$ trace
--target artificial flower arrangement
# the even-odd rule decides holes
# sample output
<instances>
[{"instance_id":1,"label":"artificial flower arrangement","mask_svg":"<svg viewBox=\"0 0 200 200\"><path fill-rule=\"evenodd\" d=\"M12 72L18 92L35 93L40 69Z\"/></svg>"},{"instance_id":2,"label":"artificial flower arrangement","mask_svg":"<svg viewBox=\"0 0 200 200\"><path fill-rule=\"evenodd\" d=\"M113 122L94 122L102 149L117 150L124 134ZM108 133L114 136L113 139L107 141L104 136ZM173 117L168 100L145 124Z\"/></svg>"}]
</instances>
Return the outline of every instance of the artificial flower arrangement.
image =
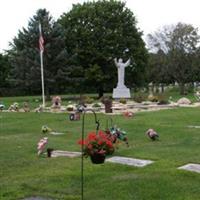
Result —
<instances>
[{"instance_id":1,"label":"artificial flower arrangement","mask_svg":"<svg viewBox=\"0 0 200 200\"><path fill-rule=\"evenodd\" d=\"M66 110L69 111L74 111L74 109L75 109L73 105L67 105Z\"/></svg>"},{"instance_id":2,"label":"artificial flower arrangement","mask_svg":"<svg viewBox=\"0 0 200 200\"><path fill-rule=\"evenodd\" d=\"M9 109L7 110L12 111L17 111L18 113L19 109L19 105L16 101L14 104L10 105Z\"/></svg>"},{"instance_id":3,"label":"artificial flower arrangement","mask_svg":"<svg viewBox=\"0 0 200 200\"><path fill-rule=\"evenodd\" d=\"M53 130L46 125L43 125L41 129L42 133L49 133Z\"/></svg>"},{"instance_id":4,"label":"artificial flower arrangement","mask_svg":"<svg viewBox=\"0 0 200 200\"><path fill-rule=\"evenodd\" d=\"M154 140L152 141L158 140L159 136L158 133L153 129L151 128L146 131L146 135L152 140Z\"/></svg>"},{"instance_id":5,"label":"artificial flower arrangement","mask_svg":"<svg viewBox=\"0 0 200 200\"><path fill-rule=\"evenodd\" d=\"M128 139L126 135L127 133L119 128L118 128L115 126L111 127L111 128L106 130L107 138L109 138L112 143L116 143L118 139L125 142L127 146L129 146Z\"/></svg>"},{"instance_id":6,"label":"artificial flower arrangement","mask_svg":"<svg viewBox=\"0 0 200 200\"><path fill-rule=\"evenodd\" d=\"M55 131L50 128L46 125L43 125L41 129L42 133L45 134L47 133L53 135L62 135L65 133Z\"/></svg>"},{"instance_id":7,"label":"artificial flower arrangement","mask_svg":"<svg viewBox=\"0 0 200 200\"><path fill-rule=\"evenodd\" d=\"M132 113L134 112L127 111L123 113L123 116L127 118L132 118L134 114Z\"/></svg>"},{"instance_id":8,"label":"artificial flower arrangement","mask_svg":"<svg viewBox=\"0 0 200 200\"><path fill-rule=\"evenodd\" d=\"M0 104L0 111L2 111L5 107L5 105L1 103Z\"/></svg>"},{"instance_id":9,"label":"artificial flower arrangement","mask_svg":"<svg viewBox=\"0 0 200 200\"><path fill-rule=\"evenodd\" d=\"M46 137L45 137L41 139L40 140L37 145L38 155L41 155L43 153L48 142L48 138Z\"/></svg>"},{"instance_id":10,"label":"artificial flower arrangement","mask_svg":"<svg viewBox=\"0 0 200 200\"><path fill-rule=\"evenodd\" d=\"M75 113L71 113L69 116L70 121L76 121L80 120L80 113L78 112L73 112Z\"/></svg>"},{"instance_id":11,"label":"artificial flower arrangement","mask_svg":"<svg viewBox=\"0 0 200 200\"><path fill-rule=\"evenodd\" d=\"M98 133L92 132L90 132L84 140L80 140L78 143L81 145L83 145L83 155L86 157L90 156L91 159L93 163L97 164L105 162L104 161L106 156L108 155L112 155L114 152L114 147L112 142L108 137L106 133L100 130L99 129Z\"/></svg>"},{"instance_id":12,"label":"artificial flower arrangement","mask_svg":"<svg viewBox=\"0 0 200 200\"><path fill-rule=\"evenodd\" d=\"M60 108L61 106L61 97L59 96L54 96L52 99L52 104L53 102L52 108Z\"/></svg>"}]
</instances>

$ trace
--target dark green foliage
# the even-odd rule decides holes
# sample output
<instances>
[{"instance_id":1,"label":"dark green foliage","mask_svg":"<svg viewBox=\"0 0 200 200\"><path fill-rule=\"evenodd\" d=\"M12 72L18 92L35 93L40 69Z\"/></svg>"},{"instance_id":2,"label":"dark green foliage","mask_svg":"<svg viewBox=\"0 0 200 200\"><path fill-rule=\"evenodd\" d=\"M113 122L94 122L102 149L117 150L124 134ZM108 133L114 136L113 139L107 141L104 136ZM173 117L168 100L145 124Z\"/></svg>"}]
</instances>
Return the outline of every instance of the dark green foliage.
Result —
<instances>
[{"instance_id":1,"label":"dark green foliage","mask_svg":"<svg viewBox=\"0 0 200 200\"><path fill-rule=\"evenodd\" d=\"M140 103L144 101L146 101L147 97L147 94L146 94L139 92L137 93L135 93L133 99L135 102Z\"/></svg>"},{"instance_id":2,"label":"dark green foliage","mask_svg":"<svg viewBox=\"0 0 200 200\"><path fill-rule=\"evenodd\" d=\"M120 103L125 104L127 103L127 100L125 98L121 98L119 101Z\"/></svg>"},{"instance_id":3,"label":"dark green foliage","mask_svg":"<svg viewBox=\"0 0 200 200\"><path fill-rule=\"evenodd\" d=\"M185 94L185 90L184 87L185 83L196 81L193 77L194 73L193 68L194 70L193 62L195 54L196 54L198 42L200 37L199 36L197 30L191 25L189 25L180 23L178 24L177 24L172 34L171 35L171 39L169 55L171 60L170 70L171 70L174 76L174 79L178 82L180 86L180 90L181 94ZM199 68L199 63L198 66Z\"/></svg>"},{"instance_id":4,"label":"dark green foliage","mask_svg":"<svg viewBox=\"0 0 200 200\"><path fill-rule=\"evenodd\" d=\"M167 84L171 82L169 81L172 81L171 75L169 71L169 65L167 61L167 55L161 50L160 49L157 53L153 53L149 54L149 64L147 70L148 78L148 82L152 82L153 84L158 85L161 83L163 84Z\"/></svg>"},{"instance_id":5,"label":"dark green foliage","mask_svg":"<svg viewBox=\"0 0 200 200\"><path fill-rule=\"evenodd\" d=\"M39 9L37 12L29 22L27 29L23 28L14 39L12 44L12 48L9 52L9 56L12 67L11 79L13 86L17 87L21 94L39 94L41 91L41 74L40 61L38 40L39 38L39 32L38 27L40 21L41 22L44 41L44 57L43 55L44 63L44 73L45 89L47 94L51 93L60 92L59 90L63 89L62 87L66 76L65 72L67 56L67 53L64 42L64 31L58 23L54 22L52 18L46 10Z\"/></svg>"},{"instance_id":6,"label":"dark green foliage","mask_svg":"<svg viewBox=\"0 0 200 200\"><path fill-rule=\"evenodd\" d=\"M8 61L8 57L9 56L5 55L0 54L0 95L2 95L3 91L2 92L3 88L7 88L8 86L8 81L7 81L10 69L10 66Z\"/></svg>"},{"instance_id":7,"label":"dark green foliage","mask_svg":"<svg viewBox=\"0 0 200 200\"><path fill-rule=\"evenodd\" d=\"M166 81L166 78L170 78L170 80L178 82L180 89L180 93L183 94L185 93L185 83L191 83L195 81L199 81L199 76L198 76L200 72L199 67L199 55L198 50L199 52L198 46L200 37L196 28L189 24L179 23L174 26L164 27L163 30L156 32L153 35L149 34L150 45L153 50L157 52L157 55L154 55L154 62L152 63L154 66L151 70L157 69L158 82L162 80ZM161 55L160 52L165 53ZM162 76L166 74L166 77Z\"/></svg>"},{"instance_id":8,"label":"dark green foliage","mask_svg":"<svg viewBox=\"0 0 200 200\"><path fill-rule=\"evenodd\" d=\"M132 60L132 65L134 69L130 67L126 69L126 76L127 84L131 87L136 84L138 85L142 83L144 69L146 65L147 54L143 40L141 38L142 33L137 30L136 25L136 20L133 14L129 9L125 7L125 3L117 1L107 1L105 0L101 1L84 3L83 5L79 4L73 6L72 10L62 16L59 21L65 29L66 40L66 44L70 58L72 58L71 62L73 63L74 67L81 66L84 73L82 73L82 80L84 80L85 85L89 85L91 91L92 88L98 92L100 97L104 91L110 91L116 85L117 71L113 61L114 57L123 58L125 62L130 57ZM86 87L82 88L86 90Z\"/></svg>"},{"instance_id":9,"label":"dark green foliage","mask_svg":"<svg viewBox=\"0 0 200 200\"><path fill-rule=\"evenodd\" d=\"M163 100L165 99L161 100L158 102L158 105L164 105L169 104L169 101L167 100Z\"/></svg>"}]
</instances>

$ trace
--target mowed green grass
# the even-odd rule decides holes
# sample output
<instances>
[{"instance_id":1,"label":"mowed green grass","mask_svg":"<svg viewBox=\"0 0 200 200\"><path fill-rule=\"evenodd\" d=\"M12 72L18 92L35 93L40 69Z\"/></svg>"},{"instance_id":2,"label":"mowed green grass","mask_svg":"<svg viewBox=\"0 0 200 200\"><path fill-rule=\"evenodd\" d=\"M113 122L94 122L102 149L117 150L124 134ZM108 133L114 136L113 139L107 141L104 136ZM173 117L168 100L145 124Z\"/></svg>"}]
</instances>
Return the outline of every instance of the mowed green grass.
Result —
<instances>
[{"instance_id":1,"label":"mowed green grass","mask_svg":"<svg viewBox=\"0 0 200 200\"><path fill-rule=\"evenodd\" d=\"M84 200L91 200L177 200L200 200L200 174L176 169L178 167L187 163L200 163L200 129L187 128L188 125L200 125L200 108L178 108L178 109L150 112L143 112L135 114L135 117L131 119L126 119L121 116L112 116L113 122L126 131L127 131L130 145L129 149L122 142L119 146L114 155L117 155L152 160L156 162L143 168L110 163L99 165L92 164L89 158L84 160ZM44 136L41 132L41 126L45 124L56 131L66 133L61 136L48 135L49 141L48 147L61 150L80 151L77 141L81 136L81 121L70 122L67 114L37 113L0 113L0 200L16 200L31 196L40 196L47 197L58 200L79 200L81 192L81 158L49 158L37 156L37 142ZM160 134L160 140L155 142L150 141L145 135L147 128L153 128ZM95 129L94 118L92 114L87 114L85 120L85 125L86 133ZM101 123L101 128L105 130L106 122L109 118L108 116L101 114L97 116Z\"/></svg>"}]
</instances>

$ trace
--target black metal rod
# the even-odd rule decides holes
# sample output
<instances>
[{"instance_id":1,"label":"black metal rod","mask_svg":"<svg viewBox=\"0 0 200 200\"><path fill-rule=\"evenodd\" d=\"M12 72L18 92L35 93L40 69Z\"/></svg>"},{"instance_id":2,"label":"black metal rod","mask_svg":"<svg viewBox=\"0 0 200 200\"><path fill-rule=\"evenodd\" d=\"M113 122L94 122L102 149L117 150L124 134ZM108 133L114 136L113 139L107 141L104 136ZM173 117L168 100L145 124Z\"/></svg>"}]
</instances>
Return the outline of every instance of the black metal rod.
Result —
<instances>
[{"instance_id":1,"label":"black metal rod","mask_svg":"<svg viewBox=\"0 0 200 200\"><path fill-rule=\"evenodd\" d=\"M85 122L85 115L87 111L91 111L94 114L96 126L96 135L99 129L100 123L99 125L99 120L97 120L97 117L95 112L93 111L95 110L90 109L86 109L83 111L82 126L82 136L81 140L82 138L81 151L81 200L85 199L84 198L84 178L83 174L84 170L84 161L83 163L84 157L84 153L83 155L84 147L83 142L84 138L84 134Z\"/></svg>"},{"instance_id":2,"label":"black metal rod","mask_svg":"<svg viewBox=\"0 0 200 200\"><path fill-rule=\"evenodd\" d=\"M113 120L110 116L109 119L107 119L106 124L106 128L109 129L108 125L109 127L109 125L108 121L110 120L110 124L112 128L113 126Z\"/></svg>"}]
</instances>

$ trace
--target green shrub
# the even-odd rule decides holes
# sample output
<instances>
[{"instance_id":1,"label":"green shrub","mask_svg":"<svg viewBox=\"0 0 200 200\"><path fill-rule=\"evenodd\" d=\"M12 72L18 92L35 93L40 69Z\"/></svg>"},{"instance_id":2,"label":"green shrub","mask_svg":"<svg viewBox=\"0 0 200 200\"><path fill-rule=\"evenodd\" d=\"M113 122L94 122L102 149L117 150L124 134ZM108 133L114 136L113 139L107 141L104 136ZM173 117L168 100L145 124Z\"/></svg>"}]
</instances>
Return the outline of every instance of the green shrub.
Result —
<instances>
[{"instance_id":1,"label":"green shrub","mask_svg":"<svg viewBox=\"0 0 200 200\"><path fill-rule=\"evenodd\" d=\"M91 106L95 108L100 108L102 106L100 104L96 103Z\"/></svg>"},{"instance_id":2,"label":"green shrub","mask_svg":"<svg viewBox=\"0 0 200 200\"><path fill-rule=\"evenodd\" d=\"M127 100L123 98L122 97L119 101L120 103L125 104L127 103Z\"/></svg>"},{"instance_id":3,"label":"green shrub","mask_svg":"<svg viewBox=\"0 0 200 200\"><path fill-rule=\"evenodd\" d=\"M146 96L144 94L138 93L140 94L135 94L133 98L134 101L138 103L140 103L146 100Z\"/></svg>"},{"instance_id":4,"label":"green shrub","mask_svg":"<svg viewBox=\"0 0 200 200\"><path fill-rule=\"evenodd\" d=\"M88 96L84 96L84 102L87 104L92 104L94 101L94 99Z\"/></svg>"},{"instance_id":5,"label":"green shrub","mask_svg":"<svg viewBox=\"0 0 200 200\"><path fill-rule=\"evenodd\" d=\"M149 94L148 99L149 101L154 102L158 102L158 96L150 95Z\"/></svg>"},{"instance_id":6,"label":"green shrub","mask_svg":"<svg viewBox=\"0 0 200 200\"><path fill-rule=\"evenodd\" d=\"M160 100L158 103L158 105L164 105L169 104L169 101L167 100Z\"/></svg>"}]
</instances>

